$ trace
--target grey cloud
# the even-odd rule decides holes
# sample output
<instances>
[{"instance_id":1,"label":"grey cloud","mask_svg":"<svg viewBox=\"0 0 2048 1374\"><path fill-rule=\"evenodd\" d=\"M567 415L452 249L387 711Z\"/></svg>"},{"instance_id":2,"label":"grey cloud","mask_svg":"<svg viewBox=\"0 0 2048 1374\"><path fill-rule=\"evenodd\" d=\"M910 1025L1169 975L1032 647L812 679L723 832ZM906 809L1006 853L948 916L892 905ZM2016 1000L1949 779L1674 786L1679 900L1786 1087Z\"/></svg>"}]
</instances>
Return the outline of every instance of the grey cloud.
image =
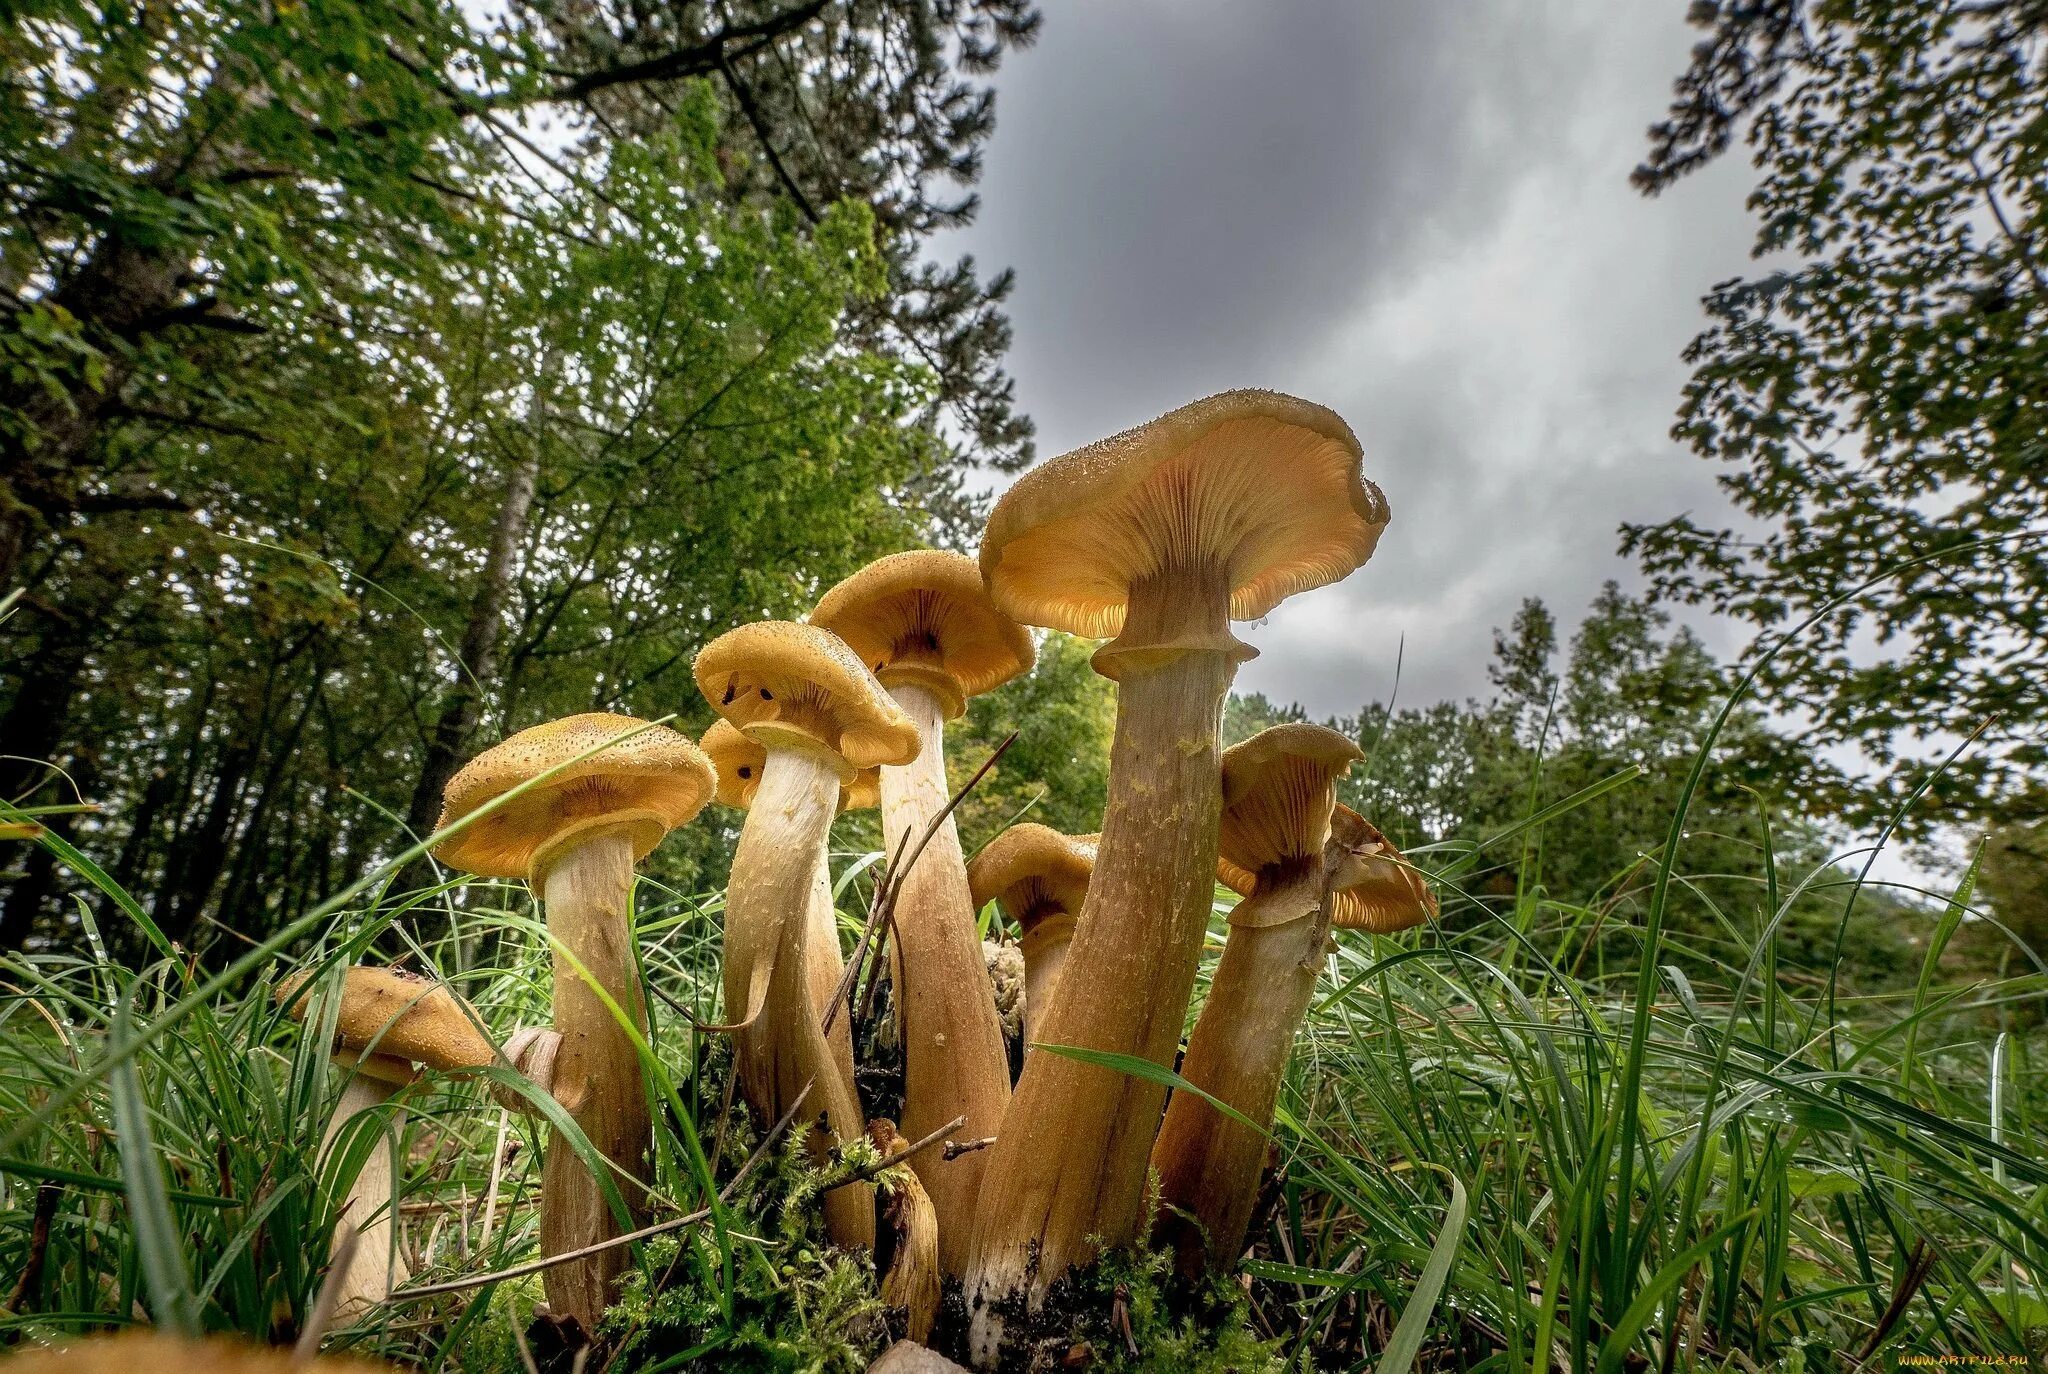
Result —
<instances>
[{"instance_id":1,"label":"grey cloud","mask_svg":"<svg viewBox=\"0 0 2048 1374\"><path fill-rule=\"evenodd\" d=\"M1406 704L1483 693L1491 633L1526 595L1543 595L1568 622L1607 577L1636 580L1615 551L1616 524L1719 506L1708 469L1667 438L1703 289L1744 267L1749 236L1739 159L1654 202L1635 197L1625 179L1690 43L1680 4L1617 0L1488 7L1406 3L1048 4L1044 40L1005 68L979 223L941 247L1018 268L1013 369L1050 454L1213 390L1272 385L1333 405L1356 427L1396 516L1375 560L1346 583L1298 598L1245 636L1263 650L1239 682L1323 712L1348 712L1390 690L1396 644L1406 637L1400 696ZM1730 632L1707 626L1710 643L1733 648Z\"/></svg>"}]
</instances>

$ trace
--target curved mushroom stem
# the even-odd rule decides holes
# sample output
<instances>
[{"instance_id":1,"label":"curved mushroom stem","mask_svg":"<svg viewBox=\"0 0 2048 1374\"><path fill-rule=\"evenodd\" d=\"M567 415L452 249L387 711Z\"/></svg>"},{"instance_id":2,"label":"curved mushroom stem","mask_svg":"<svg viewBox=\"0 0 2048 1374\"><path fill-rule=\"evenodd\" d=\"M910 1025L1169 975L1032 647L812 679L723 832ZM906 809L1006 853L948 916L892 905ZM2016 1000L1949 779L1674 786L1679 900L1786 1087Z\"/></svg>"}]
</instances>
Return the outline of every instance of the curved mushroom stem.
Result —
<instances>
[{"instance_id":1,"label":"curved mushroom stem","mask_svg":"<svg viewBox=\"0 0 2048 1374\"><path fill-rule=\"evenodd\" d=\"M850 1041L827 1041L813 1000L809 950L840 780L832 759L805 750L771 746L734 855L726 905L724 984L727 1021L734 1023L741 1087L757 1116L763 1123L777 1121L810 1083L803 1110L811 1121L810 1146L815 1159L864 1135L865 1124L853 1083ZM840 1245L873 1245L873 1187L863 1182L826 1192L823 1205L829 1235Z\"/></svg>"},{"instance_id":2,"label":"curved mushroom stem","mask_svg":"<svg viewBox=\"0 0 2048 1374\"><path fill-rule=\"evenodd\" d=\"M633 844L624 829L582 835L556 855L543 855L537 878L545 905L549 935L556 946L553 968L554 1021L562 1037L553 1060L553 1094L601 1155L611 1162L611 1177L631 1211L641 1208L651 1127L637 1047L597 990L615 1002L639 1035L645 1036L647 1021L632 945L630 898L634 872ZM565 1141L554 1140L544 1160L540 1239L545 1256L583 1248L623 1233L598 1180ZM592 1335L630 1258L624 1247L615 1247L547 1269L544 1283L548 1304L556 1317L575 1317Z\"/></svg>"},{"instance_id":3,"label":"curved mushroom stem","mask_svg":"<svg viewBox=\"0 0 2048 1374\"><path fill-rule=\"evenodd\" d=\"M1098 654L1098 664L1121 679L1109 795L1096 862L1056 999L1035 1037L1040 1043L1082 1047L1173 1063L1210 913L1221 806L1218 737L1222 699L1246 650L1229 636L1222 579L1161 577L1133 586L1124 635ZM1131 1243L1140 1232L1148 1162L1166 1090L1149 1082L1053 1053L1029 1053L985 1170L966 1283L971 1317L971 1352L978 1363L991 1366L1000 1355L1006 1314L1014 1315L1019 1297L1034 1310L1064 1272L1092 1257L1091 1235L1112 1246Z\"/></svg>"},{"instance_id":4,"label":"curved mushroom stem","mask_svg":"<svg viewBox=\"0 0 2048 1374\"><path fill-rule=\"evenodd\" d=\"M1312 917L1321 880L1313 868L1277 889L1261 888L1239 905L1238 916L1254 918L1233 924L1179 1071L1185 1079L1263 1125L1269 1124L1285 1066L1320 973L1328 930ZM1161 1177L1160 1211L1154 1223L1154 1240L1173 1245L1179 1271L1192 1278L1211 1265L1228 1266L1242 1253L1267 1154L1264 1135L1224 1115L1194 1093L1174 1092L1150 1160ZM1277 905L1301 908L1299 914L1281 924L1263 924L1256 909Z\"/></svg>"},{"instance_id":5,"label":"curved mushroom stem","mask_svg":"<svg viewBox=\"0 0 2048 1374\"><path fill-rule=\"evenodd\" d=\"M1008 1055L975 923L975 908L957 830L949 814L901 880L894 912L891 970L897 995L904 1057L904 1100L900 1130L914 1141L964 1114L963 1139L997 1134L1010 1094ZM891 683L887 690L917 726L923 747L914 763L880 770L885 853L906 855L949 804L950 791L945 772L942 704L930 687L908 681ZM927 1150L910 1161L938 1219L940 1265L948 1275L963 1272L985 1162L981 1151L945 1160L941 1151Z\"/></svg>"},{"instance_id":6,"label":"curved mushroom stem","mask_svg":"<svg viewBox=\"0 0 2048 1374\"><path fill-rule=\"evenodd\" d=\"M1024 1031L1027 1057L1030 1045L1049 1016L1059 977L1075 927L1075 918L1070 914L1054 911L1040 917L1025 929L1018 942L1026 967L1026 990L1024 1012Z\"/></svg>"},{"instance_id":7,"label":"curved mushroom stem","mask_svg":"<svg viewBox=\"0 0 2048 1374\"><path fill-rule=\"evenodd\" d=\"M383 1303L393 1288L404 1284L410 1277L409 1266L398 1247L392 1141L403 1133L404 1111L398 1107L377 1123L374 1144L348 1189L339 1220L357 1231L357 1245L340 1287L335 1318L348 1321ZM348 1124L363 1113L374 1113L399 1090L398 1086L350 1068L350 1076L324 1134L320 1154L322 1168ZM338 1224L334 1237L337 1248L344 1232Z\"/></svg>"}]
</instances>

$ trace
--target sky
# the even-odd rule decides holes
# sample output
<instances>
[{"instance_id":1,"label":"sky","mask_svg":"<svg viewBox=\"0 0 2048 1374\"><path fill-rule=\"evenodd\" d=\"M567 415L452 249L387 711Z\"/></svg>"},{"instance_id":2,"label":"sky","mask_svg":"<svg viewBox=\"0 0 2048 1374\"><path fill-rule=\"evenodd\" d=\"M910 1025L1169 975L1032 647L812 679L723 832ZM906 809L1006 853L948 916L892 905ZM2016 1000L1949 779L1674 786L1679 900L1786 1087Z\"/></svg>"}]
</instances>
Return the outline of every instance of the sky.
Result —
<instances>
[{"instance_id":1,"label":"sky","mask_svg":"<svg viewBox=\"0 0 2048 1374\"><path fill-rule=\"evenodd\" d=\"M1004 61L977 222L935 244L935 251L1017 269L1010 366L1045 458L1224 388L1266 386L1329 405L1353 425L1394 516L1372 562L1341 584L1296 597L1241 636L1261 650L1237 684L1324 714L1348 714L1397 690L1401 706L1486 693L1491 637L1526 596L1542 596L1569 629L1605 579L1641 585L1617 549L1618 524L1724 510L1709 467L1668 438L1705 290L1748 269L1747 162L1738 155L1651 201L1627 185L1693 41L1681 0L1538 0L1483 6L1408 0L1230 3L1214 0L1046 0L1040 42ZM1740 649L1738 629L1688 618L1718 652Z\"/></svg>"}]
</instances>

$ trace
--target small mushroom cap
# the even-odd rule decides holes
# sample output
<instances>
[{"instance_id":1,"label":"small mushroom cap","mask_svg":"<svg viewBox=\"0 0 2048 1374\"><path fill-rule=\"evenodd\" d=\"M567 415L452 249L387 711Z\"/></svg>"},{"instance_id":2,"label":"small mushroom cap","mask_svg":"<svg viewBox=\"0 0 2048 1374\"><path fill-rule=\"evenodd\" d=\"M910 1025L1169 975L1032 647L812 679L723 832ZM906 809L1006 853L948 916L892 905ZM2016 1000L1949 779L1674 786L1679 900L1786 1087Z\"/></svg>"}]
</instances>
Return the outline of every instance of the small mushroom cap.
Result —
<instances>
[{"instance_id":1,"label":"small mushroom cap","mask_svg":"<svg viewBox=\"0 0 2048 1374\"><path fill-rule=\"evenodd\" d=\"M1375 827L1341 803L1333 809L1330 833L1351 851L1350 857L1339 867L1330 920L1336 926L1385 934L1407 929L1437 918L1439 903L1423 877Z\"/></svg>"},{"instance_id":2,"label":"small mushroom cap","mask_svg":"<svg viewBox=\"0 0 2048 1374\"><path fill-rule=\"evenodd\" d=\"M1097 835L1071 837L1038 823L1021 823L1006 830L977 854L967 871L976 911L992 899L1000 901L1007 913L1021 924L1035 924L1038 919L1056 913L1077 914L1086 894L1096 856Z\"/></svg>"},{"instance_id":3,"label":"small mushroom cap","mask_svg":"<svg viewBox=\"0 0 2048 1374\"><path fill-rule=\"evenodd\" d=\"M758 789L767 751L726 719L719 718L703 736L700 744L718 772L717 800L730 808L748 810ZM862 769L840 789L839 811L871 809L880 805L879 768Z\"/></svg>"},{"instance_id":4,"label":"small mushroom cap","mask_svg":"<svg viewBox=\"0 0 2048 1374\"><path fill-rule=\"evenodd\" d=\"M354 966L346 969L335 1027L336 1049L343 1054L359 1056L358 1068L370 1076L390 1079L394 1062L409 1079L411 1063L446 1073L481 1068L496 1062L497 1050L480 1029L474 1010L444 984L386 967ZM303 1021L311 998L305 989L312 975L304 970L283 980L275 996L291 1018Z\"/></svg>"},{"instance_id":5,"label":"small mushroom cap","mask_svg":"<svg viewBox=\"0 0 2048 1374\"><path fill-rule=\"evenodd\" d=\"M710 762L696 745L678 732L631 717L606 713L589 713L562 718L517 733L467 763L448 784L437 829L445 828L522 784L561 766L562 770L435 848L436 857L451 867L484 877L528 877L536 858L585 830L620 825L630 833L635 861L644 858L669 831L691 821L711 799L717 781ZM600 751L569 763L595 748Z\"/></svg>"},{"instance_id":6,"label":"small mushroom cap","mask_svg":"<svg viewBox=\"0 0 2048 1374\"><path fill-rule=\"evenodd\" d=\"M173 1374L396 1374L395 1367L350 1355L325 1355L299 1360L288 1347L273 1347L221 1336L193 1339L151 1330L137 1330L114 1334L71 1338L58 1348L22 1346L5 1361L9 1374Z\"/></svg>"},{"instance_id":7,"label":"small mushroom cap","mask_svg":"<svg viewBox=\"0 0 2048 1374\"><path fill-rule=\"evenodd\" d=\"M1218 394L1047 462L1022 476L991 511L979 557L994 604L1016 620L1098 639L1121 633L1131 584L1164 569L1219 568L1228 582L1231 619L1258 619L1294 593L1339 580L1369 559L1390 516L1384 496L1360 471L1361 449L1347 424L1324 407L1270 391L1240 390Z\"/></svg>"},{"instance_id":8,"label":"small mushroom cap","mask_svg":"<svg viewBox=\"0 0 2048 1374\"><path fill-rule=\"evenodd\" d=\"M1324 726L1298 722L1274 726L1222 753L1223 808L1219 828L1218 880L1243 896L1257 885L1259 870L1278 864L1315 859L1325 843L1336 783L1364 755L1350 737Z\"/></svg>"},{"instance_id":9,"label":"small mushroom cap","mask_svg":"<svg viewBox=\"0 0 2048 1374\"><path fill-rule=\"evenodd\" d=\"M991 690L1031 669L1036 653L1028 631L998 610L987 594L977 563L951 551L922 549L884 556L839 583L821 597L808 622L844 639L887 686L904 680L927 686L939 697L948 720L963 713L966 699Z\"/></svg>"},{"instance_id":10,"label":"small mushroom cap","mask_svg":"<svg viewBox=\"0 0 2048 1374\"><path fill-rule=\"evenodd\" d=\"M767 621L741 626L718 637L699 651L693 669L699 690L719 713L759 744L817 748L839 759L853 771L914 761L921 747L917 728L845 642L823 629L793 622Z\"/></svg>"}]
</instances>

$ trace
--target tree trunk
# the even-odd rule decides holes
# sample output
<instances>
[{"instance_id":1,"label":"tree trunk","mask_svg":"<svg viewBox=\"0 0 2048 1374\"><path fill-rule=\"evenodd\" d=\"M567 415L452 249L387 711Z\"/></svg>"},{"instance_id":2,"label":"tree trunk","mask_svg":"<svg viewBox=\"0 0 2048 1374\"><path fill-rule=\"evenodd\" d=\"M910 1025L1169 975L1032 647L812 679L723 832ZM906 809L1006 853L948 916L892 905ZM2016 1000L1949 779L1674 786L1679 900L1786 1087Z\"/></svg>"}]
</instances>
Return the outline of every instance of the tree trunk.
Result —
<instances>
[{"instance_id":1,"label":"tree trunk","mask_svg":"<svg viewBox=\"0 0 2048 1374\"><path fill-rule=\"evenodd\" d=\"M535 493L539 464L537 447L512 470L499 508L482 573L460 644L457 682L435 725L407 814L408 831L416 840L430 833L440 811L443 791L462 761L483 705L483 686L495 675L502 616L514 577L516 551ZM396 886L401 891L424 887L431 879L431 868L423 860L408 867Z\"/></svg>"}]
</instances>

